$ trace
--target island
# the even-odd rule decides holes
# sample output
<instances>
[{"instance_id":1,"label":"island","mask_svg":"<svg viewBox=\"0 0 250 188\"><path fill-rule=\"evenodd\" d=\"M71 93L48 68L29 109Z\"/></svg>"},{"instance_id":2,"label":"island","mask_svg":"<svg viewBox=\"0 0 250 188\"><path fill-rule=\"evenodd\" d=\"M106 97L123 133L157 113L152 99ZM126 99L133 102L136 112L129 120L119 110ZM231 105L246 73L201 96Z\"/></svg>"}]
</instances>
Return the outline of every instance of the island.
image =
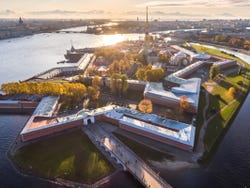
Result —
<instances>
[{"instance_id":1,"label":"island","mask_svg":"<svg viewBox=\"0 0 250 188\"><path fill-rule=\"evenodd\" d=\"M71 49L71 53L78 52L77 62L68 67L56 67L22 81L3 84L1 89L5 94L1 96L0 107L1 112L26 112L32 114L10 149L8 154L17 168L23 172L55 181L63 185L82 186L100 186L105 184L108 178L121 171L129 171L144 187L171 187L166 179L157 174L155 170L183 168L203 164L209 159L220 142L245 99L249 91L250 81L250 65L230 50L193 42L186 42L174 41L170 44L165 41L164 35L150 35L147 31L143 40L125 41L114 45L90 49Z\"/></svg>"}]
</instances>

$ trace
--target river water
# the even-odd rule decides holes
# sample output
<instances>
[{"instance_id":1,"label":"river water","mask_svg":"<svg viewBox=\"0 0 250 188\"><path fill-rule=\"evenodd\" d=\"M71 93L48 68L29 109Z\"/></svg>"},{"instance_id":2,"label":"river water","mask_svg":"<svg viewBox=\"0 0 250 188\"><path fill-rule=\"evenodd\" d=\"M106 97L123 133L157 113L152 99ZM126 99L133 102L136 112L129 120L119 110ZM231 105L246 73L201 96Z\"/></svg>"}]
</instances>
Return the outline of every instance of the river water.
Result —
<instances>
[{"instance_id":1,"label":"river water","mask_svg":"<svg viewBox=\"0 0 250 188\"><path fill-rule=\"evenodd\" d=\"M128 39L131 40L138 40L141 35L135 34L131 34L101 35L96 35L76 33L45 33L26 37L3 40L0 41L0 85L5 82L15 81L22 80L26 79L36 74L56 66L68 66L73 64L63 64L57 65L56 63L64 59L64 55L67 49L71 49L71 43L75 48L94 47L109 45Z\"/></svg>"},{"instance_id":2,"label":"river water","mask_svg":"<svg viewBox=\"0 0 250 188\"><path fill-rule=\"evenodd\" d=\"M174 187L239 187L246 188L250 187L250 128L249 119L250 95L248 95L245 102L233 122L230 128L221 142L211 160L207 166L194 169L188 169L177 171L161 171L160 175L166 179ZM56 66L56 62L61 61L66 50L71 47L71 40L76 48L103 46L116 43L125 39L139 39L138 34L126 35L111 35L105 36L99 35L79 34L52 33L48 34L41 34L20 38L5 40L0 41L0 84L11 81L23 80L40 72ZM27 120L29 116L9 115L0 115L0 187L57 187L57 185L32 177L22 176L15 171L12 167L6 156L9 145L13 142ZM127 175L120 175L117 181L113 181L113 184L118 183L116 187L138 187L135 181L130 182L132 178ZM121 182L129 182L131 183L121 185Z\"/></svg>"},{"instance_id":3,"label":"river water","mask_svg":"<svg viewBox=\"0 0 250 188\"><path fill-rule=\"evenodd\" d=\"M223 188L249 188L250 186L250 126L249 119L250 95L248 95L237 116L232 123L230 128L224 137L208 165L208 166L195 169L187 169L173 172L163 171L161 173L162 176L165 177L168 182L175 187L179 187L183 188L192 187L192 188L196 187Z\"/></svg>"}]
</instances>

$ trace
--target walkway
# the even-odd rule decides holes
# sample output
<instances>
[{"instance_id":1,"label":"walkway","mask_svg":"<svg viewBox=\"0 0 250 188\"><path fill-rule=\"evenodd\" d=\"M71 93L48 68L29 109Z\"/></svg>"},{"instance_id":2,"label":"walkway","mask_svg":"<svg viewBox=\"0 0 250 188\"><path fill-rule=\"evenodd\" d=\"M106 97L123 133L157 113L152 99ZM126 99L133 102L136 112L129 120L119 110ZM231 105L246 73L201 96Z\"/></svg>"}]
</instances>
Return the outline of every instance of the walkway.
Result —
<instances>
[{"instance_id":1,"label":"walkway","mask_svg":"<svg viewBox=\"0 0 250 188\"><path fill-rule=\"evenodd\" d=\"M128 171L140 181L143 185L147 187L158 188L166 188L171 187L170 185L157 174L141 159L126 146L116 138L97 125L89 125L87 128L87 132L93 135L90 138L94 136L100 143L102 145L111 153L111 157L113 155L126 167Z\"/></svg>"}]
</instances>

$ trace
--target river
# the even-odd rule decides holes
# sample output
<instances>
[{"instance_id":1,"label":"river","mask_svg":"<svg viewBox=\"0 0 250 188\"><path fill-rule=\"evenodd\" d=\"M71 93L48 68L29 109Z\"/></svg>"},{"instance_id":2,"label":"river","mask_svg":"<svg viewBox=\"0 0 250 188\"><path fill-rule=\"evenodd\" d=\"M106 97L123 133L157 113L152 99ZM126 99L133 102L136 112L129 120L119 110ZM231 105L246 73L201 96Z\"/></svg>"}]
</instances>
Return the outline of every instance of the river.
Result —
<instances>
[{"instance_id":1,"label":"river","mask_svg":"<svg viewBox=\"0 0 250 188\"><path fill-rule=\"evenodd\" d=\"M161 176L165 178L169 183L175 187L185 188L189 187L194 188L206 187L211 188L224 188L249 188L250 186L250 135L249 137L250 130L249 117L250 95L248 95L238 114L232 123L230 128L216 150L209 164L205 167L201 167L197 169L188 169L177 171L162 171Z\"/></svg>"},{"instance_id":2,"label":"river","mask_svg":"<svg viewBox=\"0 0 250 188\"><path fill-rule=\"evenodd\" d=\"M138 40L141 35L135 34L127 34L105 35L96 35L76 33L44 33L40 34L18 38L3 40L0 41L0 85L5 82L15 81L22 80L26 79L36 74L59 65L55 64L64 59L64 55L67 49L71 49L71 43L76 48L95 47L109 45L126 40L126 39L133 40ZM68 66L73 64L61 64L58 66Z\"/></svg>"},{"instance_id":3,"label":"river","mask_svg":"<svg viewBox=\"0 0 250 188\"><path fill-rule=\"evenodd\" d=\"M250 130L249 117L250 95L248 95L245 102L233 122L230 128L221 142L207 166L194 169L188 169L177 171L161 171L160 175L166 179L174 187L239 187L246 188L250 187ZM66 49L70 48L72 42L76 48L103 46L104 45L113 44L126 38L133 39L137 39L140 37L136 34L128 35L96 35L69 33L51 33L47 34L41 34L20 38L4 40L0 41L0 84L10 81L15 81L25 79L35 74L56 66L56 62L62 60ZM12 167L6 156L7 149L19 133L29 116L7 115L0 115L0 187L57 187L57 185L32 177L26 176L22 176L15 171ZM118 182L127 182L133 179L126 175L122 175ZM123 184L121 187L136 187L136 183L128 183L127 185ZM118 185L113 187L119 187Z\"/></svg>"}]
</instances>

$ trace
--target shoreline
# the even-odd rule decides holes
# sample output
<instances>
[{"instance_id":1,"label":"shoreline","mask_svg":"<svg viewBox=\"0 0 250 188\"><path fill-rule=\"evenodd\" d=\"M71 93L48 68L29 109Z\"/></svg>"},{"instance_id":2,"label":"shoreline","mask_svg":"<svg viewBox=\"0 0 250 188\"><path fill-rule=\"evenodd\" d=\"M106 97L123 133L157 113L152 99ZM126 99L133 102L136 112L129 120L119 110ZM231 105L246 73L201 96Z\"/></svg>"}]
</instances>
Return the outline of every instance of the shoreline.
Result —
<instances>
[{"instance_id":1,"label":"shoreline","mask_svg":"<svg viewBox=\"0 0 250 188\"><path fill-rule=\"evenodd\" d=\"M174 170L179 170L185 168L195 168L199 167L198 163L198 160L194 160L197 162L190 162L178 160L174 161L172 161L165 159L164 161L160 162L154 161L150 161L153 165L160 169ZM240 100L240 105L233 114L233 115L229 121L227 123L227 129L223 131L219 136L220 138L223 133L225 131L225 134L231 126L231 123L238 113L242 105L243 104L244 104L246 97L244 97L244 98L241 102ZM195 157L196 155L200 153L196 153L196 151L195 151L191 154L191 158ZM213 146L213 147L216 146L219 144L216 145L217 141L218 138L217 138L215 143ZM206 152L203 152L201 157L203 157L205 153ZM210 153L212 150L209 152ZM33 176L36 177L38 176ZM229 123L230 125L228 125ZM248 91L249 93L249 90ZM66 181L67 183L67 180Z\"/></svg>"},{"instance_id":2,"label":"shoreline","mask_svg":"<svg viewBox=\"0 0 250 188\"><path fill-rule=\"evenodd\" d=\"M153 166L160 170L176 171L189 168L198 168L201 166L198 163L194 162L181 161L181 160L172 161L167 159L164 159L166 160L160 162L158 161L149 161Z\"/></svg>"}]
</instances>

